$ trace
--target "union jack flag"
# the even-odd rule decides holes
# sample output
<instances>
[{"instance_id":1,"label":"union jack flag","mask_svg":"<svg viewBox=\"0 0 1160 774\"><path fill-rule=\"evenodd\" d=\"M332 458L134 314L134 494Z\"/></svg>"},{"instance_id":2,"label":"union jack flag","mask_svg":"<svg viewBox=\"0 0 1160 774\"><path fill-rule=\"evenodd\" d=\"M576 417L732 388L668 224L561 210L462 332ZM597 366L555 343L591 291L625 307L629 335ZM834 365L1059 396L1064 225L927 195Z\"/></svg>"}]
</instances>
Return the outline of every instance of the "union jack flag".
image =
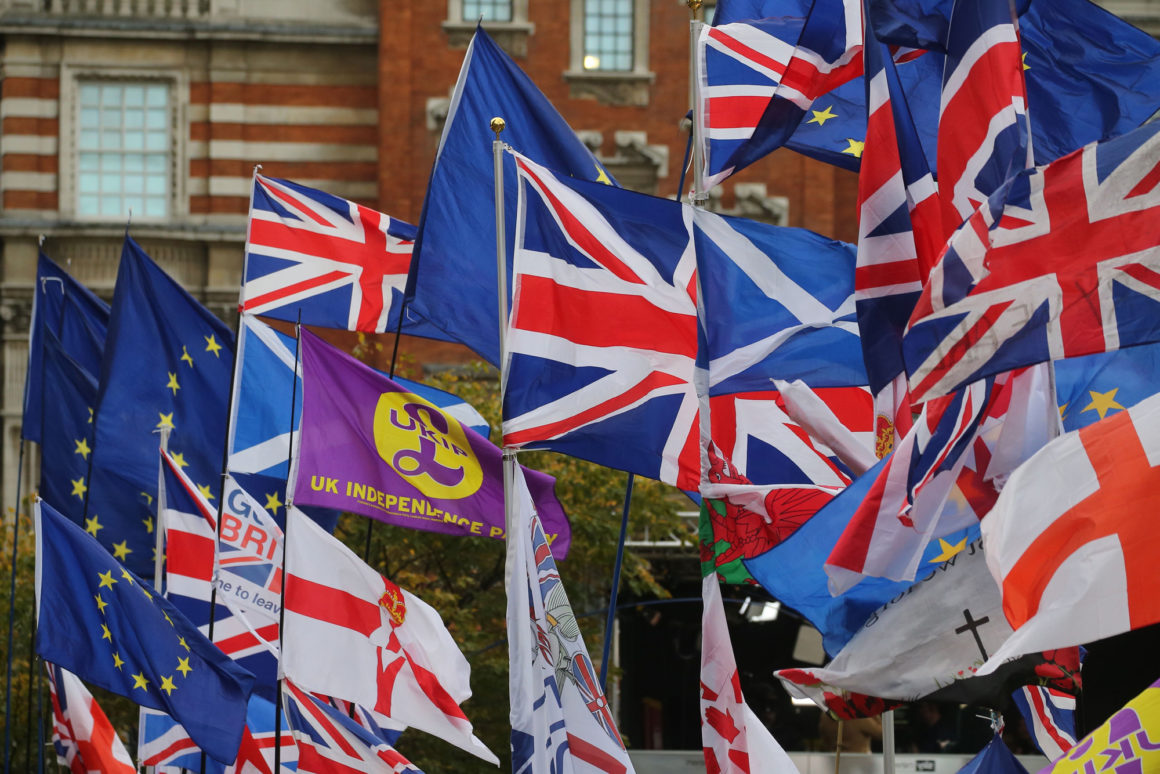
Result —
<instances>
[{"instance_id":1,"label":"union jack flag","mask_svg":"<svg viewBox=\"0 0 1160 774\"><path fill-rule=\"evenodd\" d=\"M903 344L913 400L920 401L946 393L967 382L1027 364L1106 351L1160 340L1160 186L1160 124L1149 124L1120 137L1087 146L1048 165L1021 173L996 192L954 235L913 313Z\"/></svg>"},{"instance_id":2,"label":"union jack flag","mask_svg":"<svg viewBox=\"0 0 1160 774\"><path fill-rule=\"evenodd\" d=\"M233 764L225 766L206 757L205 764L206 774L274 774L275 747L280 746L280 773L295 771L297 763L297 747L285 718L281 719L282 733L278 734L275 729L275 707L271 701L257 696L251 696L247 709L246 725L237 757ZM189 738L183 727L163 712L141 707L138 753L142 766L154 766L159 774L202 770L202 752Z\"/></svg>"},{"instance_id":3,"label":"union jack flag","mask_svg":"<svg viewBox=\"0 0 1160 774\"><path fill-rule=\"evenodd\" d=\"M277 649L279 639L277 617L278 592L270 590L281 583L281 530L231 478L227 486L227 508L223 508L222 548L231 543L245 547L239 554L239 568L253 568L268 579L264 585L232 572L234 568L222 564L233 589L245 587L249 594L250 605L234 594L219 593L215 604L211 604L215 575L215 552L217 511L168 454L162 453L166 500L165 523L167 538L167 594L176 606L208 636L212 608L213 640L220 649L256 676L255 690L272 698L277 674ZM264 589L274 608L252 604ZM251 557L254 547L261 545L263 554L273 553L272 557ZM259 516L244 515L239 505L262 511Z\"/></svg>"},{"instance_id":4,"label":"union jack flag","mask_svg":"<svg viewBox=\"0 0 1160 774\"><path fill-rule=\"evenodd\" d=\"M860 6L857 0L815 0L805 17L779 16L702 28L697 45L698 96L695 101L700 140L704 154L704 183L707 189L786 142L815 98L862 74Z\"/></svg>"},{"instance_id":5,"label":"union jack flag","mask_svg":"<svg viewBox=\"0 0 1160 774\"><path fill-rule=\"evenodd\" d=\"M937 164L943 240L947 237L1012 174L1031 164L1021 43L1011 0L982 0L970 3L955 3L950 17L939 119Z\"/></svg>"},{"instance_id":6,"label":"union jack flag","mask_svg":"<svg viewBox=\"0 0 1160 774\"><path fill-rule=\"evenodd\" d=\"M855 286L856 309L864 359L871 390L875 393L876 415L882 418L881 449L884 453L910 429L910 402L906 392L900 341L927 274L938 256L941 226L934 180L923 150L893 61L868 26L864 56L866 64L866 96L869 113L859 181L859 232Z\"/></svg>"},{"instance_id":7,"label":"union jack flag","mask_svg":"<svg viewBox=\"0 0 1160 774\"><path fill-rule=\"evenodd\" d=\"M53 719L52 739L58 762L74 774L85 774L90 771L106 772L110 774L131 774L136 770L119 736L100 706L77 676L53 664L44 662L48 673Z\"/></svg>"},{"instance_id":8,"label":"union jack flag","mask_svg":"<svg viewBox=\"0 0 1160 774\"><path fill-rule=\"evenodd\" d=\"M1007 476L1058 433L1058 414L1049 388L1050 380L1044 367L1017 370L973 383L951 395L926 402L918 419L873 482L868 492L849 503L855 507L854 515L826 561L826 570L835 593L845 590L867 575L911 581L931 541L975 524L990 511Z\"/></svg>"},{"instance_id":9,"label":"union jack flag","mask_svg":"<svg viewBox=\"0 0 1160 774\"><path fill-rule=\"evenodd\" d=\"M284 702L288 721L298 745L298 762L297 769L300 774L338 774L344 772L374 774L423 774L395 749L337 710L306 692L287 679L285 685Z\"/></svg>"},{"instance_id":10,"label":"union jack flag","mask_svg":"<svg viewBox=\"0 0 1160 774\"><path fill-rule=\"evenodd\" d=\"M301 319L302 323L365 332L381 332L396 324L401 296L407 278L416 231L414 226L345 199L285 180L255 175L249 221L241 311L289 321Z\"/></svg>"},{"instance_id":11,"label":"union jack flag","mask_svg":"<svg viewBox=\"0 0 1160 774\"><path fill-rule=\"evenodd\" d=\"M1024 720L1032 738L1043 754L1051 761L1058 760L1077 743L1075 713L1077 703L1075 697L1049 687L1028 685L1021 688L1013 694L1013 698Z\"/></svg>"},{"instance_id":12,"label":"union jack flag","mask_svg":"<svg viewBox=\"0 0 1160 774\"><path fill-rule=\"evenodd\" d=\"M506 445L551 449L675 484L689 491L697 488L700 476L698 401L693 386L697 345L697 311L695 299L695 263L688 212L677 203L606 186L562 178L523 157L516 156L520 181L512 307L507 340L504 439Z\"/></svg>"}]
</instances>

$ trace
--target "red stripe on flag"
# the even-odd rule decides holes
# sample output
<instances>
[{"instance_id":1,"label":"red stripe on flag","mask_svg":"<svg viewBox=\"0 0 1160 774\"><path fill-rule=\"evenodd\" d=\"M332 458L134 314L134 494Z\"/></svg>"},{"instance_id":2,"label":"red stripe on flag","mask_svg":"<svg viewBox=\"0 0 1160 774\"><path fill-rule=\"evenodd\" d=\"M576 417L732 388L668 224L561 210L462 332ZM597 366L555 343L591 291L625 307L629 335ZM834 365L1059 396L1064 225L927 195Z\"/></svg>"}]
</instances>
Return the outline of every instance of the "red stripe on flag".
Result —
<instances>
[{"instance_id":1,"label":"red stripe on flag","mask_svg":"<svg viewBox=\"0 0 1160 774\"><path fill-rule=\"evenodd\" d=\"M207 582L211 580L213 570L214 544L213 539L200 536L194 533L170 529L167 536L167 554L168 572L172 575L185 577Z\"/></svg>"},{"instance_id":2,"label":"red stripe on flag","mask_svg":"<svg viewBox=\"0 0 1160 774\"><path fill-rule=\"evenodd\" d=\"M1045 731L1059 747L1063 751L1067 751L1073 743L1062 735L1054 724L1054 720L1045 705L1042 692L1034 687L1028 687L1026 693L1042 726Z\"/></svg>"},{"instance_id":3,"label":"red stripe on flag","mask_svg":"<svg viewBox=\"0 0 1160 774\"><path fill-rule=\"evenodd\" d=\"M726 48L760 66L767 68L780 76L784 74L786 69L785 63L760 52L723 32L721 28L709 28L708 36Z\"/></svg>"},{"instance_id":4,"label":"red stripe on flag","mask_svg":"<svg viewBox=\"0 0 1160 774\"><path fill-rule=\"evenodd\" d=\"M293 209L301 212L312 220L320 225L327 226L331 225L326 220L319 217L313 212L313 208L306 206L298 199L289 195L267 182L260 181L260 183L267 194ZM253 221L250 222L252 227Z\"/></svg>"},{"instance_id":5,"label":"red stripe on flag","mask_svg":"<svg viewBox=\"0 0 1160 774\"><path fill-rule=\"evenodd\" d=\"M549 278L524 274L517 277L518 300L512 326L516 329L562 337L573 344L600 347L625 347L694 357L696 350L696 319L694 315L665 311L641 296L578 289L558 284Z\"/></svg>"},{"instance_id":6,"label":"red stripe on flag","mask_svg":"<svg viewBox=\"0 0 1160 774\"><path fill-rule=\"evenodd\" d=\"M287 609L300 615L353 630L367 636L383 626L382 613L379 605L340 589L332 588L295 575L289 575L287 579L285 604Z\"/></svg>"},{"instance_id":7,"label":"red stripe on flag","mask_svg":"<svg viewBox=\"0 0 1160 774\"><path fill-rule=\"evenodd\" d=\"M865 290L914 283L919 283L915 290L921 290L921 282L918 276L918 267L915 261L909 258L903 260L871 265L857 266L855 274L855 287L859 290Z\"/></svg>"},{"instance_id":8,"label":"red stripe on flag","mask_svg":"<svg viewBox=\"0 0 1160 774\"><path fill-rule=\"evenodd\" d=\"M613 774L625 774L627 767L611 755L599 747L569 732L567 736L570 752L579 760L589 764L599 770Z\"/></svg>"},{"instance_id":9,"label":"red stripe on flag","mask_svg":"<svg viewBox=\"0 0 1160 774\"><path fill-rule=\"evenodd\" d=\"M1126 265L1119 268L1122 272L1143 283L1160 289L1160 273L1145 266L1139 263Z\"/></svg>"},{"instance_id":10,"label":"red stripe on flag","mask_svg":"<svg viewBox=\"0 0 1160 774\"><path fill-rule=\"evenodd\" d=\"M340 280L352 280L352 273L344 271L334 271L313 278L279 288L266 294L245 299L242 306L243 310L248 310L281 301L296 294L306 292Z\"/></svg>"},{"instance_id":11,"label":"red stripe on flag","mask_svg":"<svg viewBox=\"0 0 1160 774\"><path fill-rule=\"evenodd\" d=\"M535 441L551 439L582 426L590 421L607 417L616 411L631 405L646 396L654 390L679 384L686 384L686 380L662 372L654 371L632 388L611 399L561 421L556 422L505 435L504 444L519 445Z\"/></svg>"},{"instance_id":12,"label":"red stripe on flag","mask_svg":"<svg viewBox=\"0 0 1160 774\"><path fill-rule=\"evenodd\" d=\"M710 97L707 101L707 115L710 129L734 129L739 128L752 129L756 127L770 102L771 96L731 96Z\"/></svg>"},{"instance_id":13,"label":"red stripe on flag","mask_svg":"<svg viewBox=\"0 0 1160 774\"><path fill-rule=\"evenodd\" d=\"M569 211L534 172L522 160L517 158L520 168L537 184L537 188L547 200L561 222L563 229L579 248L595 261L619 278L625 281L638 284L644 284L640 278L612 252L606 248L601 240L591 233L583 223Z\"/></svg>"}]
</instances>

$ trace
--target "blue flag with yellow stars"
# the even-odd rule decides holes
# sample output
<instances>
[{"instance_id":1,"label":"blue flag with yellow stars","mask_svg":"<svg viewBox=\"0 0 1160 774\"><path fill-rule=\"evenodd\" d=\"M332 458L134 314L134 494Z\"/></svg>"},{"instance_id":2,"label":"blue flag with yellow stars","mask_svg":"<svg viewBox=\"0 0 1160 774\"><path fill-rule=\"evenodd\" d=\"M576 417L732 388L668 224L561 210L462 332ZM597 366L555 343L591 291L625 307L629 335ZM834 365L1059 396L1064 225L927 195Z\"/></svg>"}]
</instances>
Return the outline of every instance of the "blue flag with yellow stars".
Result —
<instances>
[{"instance_id":1,"label":"blue flag with yellow stars","mask_svg":"<svg viewBox=\"0 0 1160 774\"><path fill-rule=\"evenodd\" d=\"M1056 394L1064 429L1070 431L1085 427L1107 416L1129 408L1160 390L1160 343L1121 348L1115 351L1061 360L1054 363L1056 378Z\"/></svg>"},{"instance_id":2,"label":"blue flag with yellow stars","mask_svg":"<svg viewBox=\"0 0 1160 774\"><path fill-rule=\"evenodd\" d=\"M254 677L205 638L175 607L118 562L93 539L41 500L35 507L36 533L37 653L46 660L72 672L87 681L153 709L163 710L184 726L191 739L211 757L226 764L234 761L240 744Z\"/></svg>"},{"instance_id":3,"label":"blue flag with yellow stars","mask_svg":"<svg viewBox=\"0 0 1160 774\"><path fill-rule=\"evenodd\" d=\"M34 289L22 438L41 444L45 401L44 340L46 331L55 334L63 351L95 380L99 374L109 316L109 306L41 252L38 259L37 279Z\"/></svg>"},{"instance_id":4,"label":"blue flag with yellow stars","mask_svg":"<svg viewBox=\"0 0 1160 774\"><path fill-rule=\"evenodd\" d=\"M210 497L217 497L222 464L234 342L232 332L153 262L131 238L126 237L116 284L99 389L85 525L87 530L131 569L143 575L152 576L160 430L169 429L169 452L190 478Z\"/></svg>"},{"instance_id":5,"label":"blue flag with yellow stars","mask_svg":"<svg viewBox=\"0 0 1160 774\"><path fill-rule=\"evenodd\" d=\"M1036 164L1045 164L1088 143L1122 134L1146 122L1160 107L1160 41L1088 0L1053 0L1049 2L1019 2L1021 44ZM870 0L869 17L882 43L934 50L915 59L900 51L898 70L925 153L934 171L943 57L941 53L953 0ZM817 99L786 145L802 154L857 172L866 130L865 84L859 78ZM714 25L778 15L800 15L810 4L801 0L718 0Z\"/></svg>"},{"instance_id":6,"label":"blue flag with yellow stars","mask_svg":"<svg viewBox=\"0 0 1160 774\"><path fill-rule=\"evenodd\" d=\"M40 495L56 509L75 523L82 524L84 516L86 486L93 439L92 407L96 405L97 379L65 351L57 335L52 330L44 330L42 341L42 377L44 405L50 407L51 421L44 421L41 433L41 464Z\"/></svg>"}]
</instances>

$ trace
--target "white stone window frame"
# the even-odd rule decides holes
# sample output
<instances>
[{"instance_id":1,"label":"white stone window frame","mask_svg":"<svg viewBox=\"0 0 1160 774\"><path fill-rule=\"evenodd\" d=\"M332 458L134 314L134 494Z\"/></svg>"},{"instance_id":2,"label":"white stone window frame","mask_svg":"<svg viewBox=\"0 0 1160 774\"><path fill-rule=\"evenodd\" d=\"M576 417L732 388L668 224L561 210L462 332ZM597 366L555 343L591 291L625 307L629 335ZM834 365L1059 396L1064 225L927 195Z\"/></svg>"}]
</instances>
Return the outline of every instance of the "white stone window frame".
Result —
<instances>
[{"instance_id":1,"label":"white stone window frame","mask_svg":"<svg viewBox=\"0 0 1160 774\"><path fill-rule=\"evenodd\" d=\"M527 39L534 31L534 25L528 19L528 10L529 0L511 0L512 9L511 20L506 22L484 21L483 27L510 56L523 59L527 54ZM458 47L466 47L477 25L477 20L463 18L463 0L448 0L448 15L441 28L447 33L451 45Z\"/></svg>"},{"instance_id":2,"label":"white stone window frame","mask_svg":"<svg viewBox=\"0 0 1160 774\"><path fill-rule=\"evenodd\" d=\"M628 70L586 70L583 66L585 51L585 10L586 0L570 0L570 65L564 76L569 83L573 97L594 97L604 103L646 106L649 101L649 87L655 79L655 73L649 69L649 40L650 0L633 0L633 67Z\"/></svg>"},{"instance_id":3,"label":"white stone window frame","mask_svg":"<svg viewBox=\"0 0 1160 774\"><path fill-rule=\"evenodd\" d=\"M188 127L189 81L185 71L173 68L143 70L135 68L102 66L98 67L70 65L61 66L60 91L59 163L60 167L58 208L62 218L87 222L114 223L124 222L127 216L79 215L78 208L80 84L87 82L108 83L117 82L167 85L169 92L169 121L170 143L168 206L166 216L148 217L143 213L133 212L132 221L161 222L186 217L189 213L187 190L188 166Z\"/></svg>"}]
</instances>

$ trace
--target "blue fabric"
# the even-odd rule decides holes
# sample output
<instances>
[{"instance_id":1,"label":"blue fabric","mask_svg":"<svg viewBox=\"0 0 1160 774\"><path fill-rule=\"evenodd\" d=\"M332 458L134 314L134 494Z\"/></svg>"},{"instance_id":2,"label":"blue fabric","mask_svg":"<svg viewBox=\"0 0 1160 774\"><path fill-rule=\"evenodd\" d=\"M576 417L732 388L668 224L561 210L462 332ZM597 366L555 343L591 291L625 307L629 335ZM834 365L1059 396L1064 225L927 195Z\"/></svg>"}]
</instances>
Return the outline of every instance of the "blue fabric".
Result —
<instances>
[{"instance_id":1,"label":"blue fabric","mask_svg":"<svg viewBox=\"0 0 1160 774\"><path fill-rule=\"evenodd\" d=\"M1064 428L1068 431L1079 429L1110 415L1129 408L1157 391L1160 380L1160 344L1150 344L1075 358L1069 358L1055 362L1056 393Z\"/></svg>"},{"instance_id":2,"label":"blue fabric","mask_svg":"<svg viewBox=\"0 0 1160 774\"><path fill-rule=\"evenodd\" d=\"M43 423L41 438L41 460L40 493L43 498L74 523L84 523L85 491L93 439L92 409L96 404L97 384L95 378L66 353L55 333L45 329L42 338L42 383L44 405L50 408L52 419Z\"/></svg>"},{"instance_id":3,"label":"blue fabric","mask_svg":"<svg viewBox=\"0 0 1160 774\"><path fill-rule=\"evenodd\" d=\"M501 140L533 160L579 179L609 179L597 161L535 85L480 27L466 54L428 186L406 292L411 308L421 317L434 323L452 340L463 343L493 365L499 365L499 325L492 145L494 135L489 128L490 118L501 115L507 122ZM510 278L516 209L516 176L509 163L505 165L504 184L508 270Z\"/></svg>"},{"instance_id":4,"label":"blue fabric","mask_svg":"<svg viewBox=\"0 0 1160 774\"><path fill-rule=\"evenodd\" d=\"M37 653L47 661L57 664L87 681L146 706L167 712L185 727L191 738L215 760L232 763L240 743L253 676L219 651L175 607L120 564L93 539L42 501L39 505L37 523Z\"/></svg>"},{"instance_id":5,"label":"blue fabric","mask_svg":"<svg viewBox=\"0 0 1160 774\"><path fill-rule=\"evenodd\" d=\"M1025 75L1035 163L1043 165L1090 142L1118 135L1139 126L1160 108L1160 41L1088 0L1039 0L1032 2L1019 21L1025 57ZM837 118L811 123L807 116L785 145L799 152L825 162L857 171L860 158L845 151L851 139L861 141L865 136L865 97L863 84L853 81L815 101L812 110L830 108ZM943 48L952 0L871 0L872 8L910 9L914 15L871 16L881 41L907 46L926 41L936 48ZM934 168L943 56L930 52L898 68L929 163ZM721 0L713 24L781 14L800 15L804 0L794 0L785 11L780 0Z\"/></svg>"},{"instance_id":6,"label":"blue fabric","mask_svg":"<svg viewBox=\"0 0 1160 774\"><path fill-rule=\"evenodd\" d=\"M22 438L41 444L45 385L43 359L45 331L50 331L57 336L62 350L95 379L99 374L109 316L109 306L42 253L38 257L37 281L34 290L28 367L22 430Z\"/></svg>"},{"instance_id":7,"label":"blue fabric","mask_svg":"<svg viewBox=\"0 0 1160 774\"><path fill-rule=\"evenodd\" d=\"M856 480L840 495L820 510L787 539L762 555L744 561L745 566L762 587L784 604L794 609L812 623L822 634L825 651L833 657L855 635L872 613L893 598L906 592L916 581L892 581L875 577L867 577L840 596L830 595L824 564L860 504L886 463L885 458ZM926 567L942 550L936 541L925 551L920 567ZM978 535L978 527L943 538L956 543L964 537L974 540ZM928 576L920 571L917 579Z\"/></svg>"},{"instance_id":8,"label":"blue fabric","mask_svg":"<svg viewBox=\"0 0 1160 774\"><path fill-rule=\"evenodd\" d=\"M1022 765L1013 755L1000 736L996 734L983 750L973 758L960 770L959 774L1027 774L1027 770Z\"/></svg>"},{"instance_id":9,"label":"blue fabric","mask_svg":"<svg viewBox=\"0 0 1160 774\"><path fill-rule=\"evenodd\" d=\"M725 217L698 213L694 220L694 236L703 305L711 395L773 390L771 379L802 380L812 387L858 386L868 384L861 346L854 322L855 247L803 229L767 225L743 218ZM756 346L775 335L805 325L781 343ZM746 363L745 367L730 365L726 374L720 360L731 355ZM745 347L756 348L751 354L739 355ZM835 323L847 323L847 328L836 327Z\"/></svg>"},{"instance_id":10,"label":"blue fabric","mask_svg":"<svg viewBox=\"0 0 1160 774\"><path fill-rule=\"evenodd\" d=\"M128 553L121 559L137 573L152 576L158 470L159 426L168 421L173 426L168 449L187 463L186 473L198 484L209 485L215 492L220 482L234 344L232 332L153 262L132 239L126 237L114 295L107 345L100 383L86 517L98 519L101 528L95 535L105 547L116 541L127 541Z\"/></svg>"}]
</instances>

